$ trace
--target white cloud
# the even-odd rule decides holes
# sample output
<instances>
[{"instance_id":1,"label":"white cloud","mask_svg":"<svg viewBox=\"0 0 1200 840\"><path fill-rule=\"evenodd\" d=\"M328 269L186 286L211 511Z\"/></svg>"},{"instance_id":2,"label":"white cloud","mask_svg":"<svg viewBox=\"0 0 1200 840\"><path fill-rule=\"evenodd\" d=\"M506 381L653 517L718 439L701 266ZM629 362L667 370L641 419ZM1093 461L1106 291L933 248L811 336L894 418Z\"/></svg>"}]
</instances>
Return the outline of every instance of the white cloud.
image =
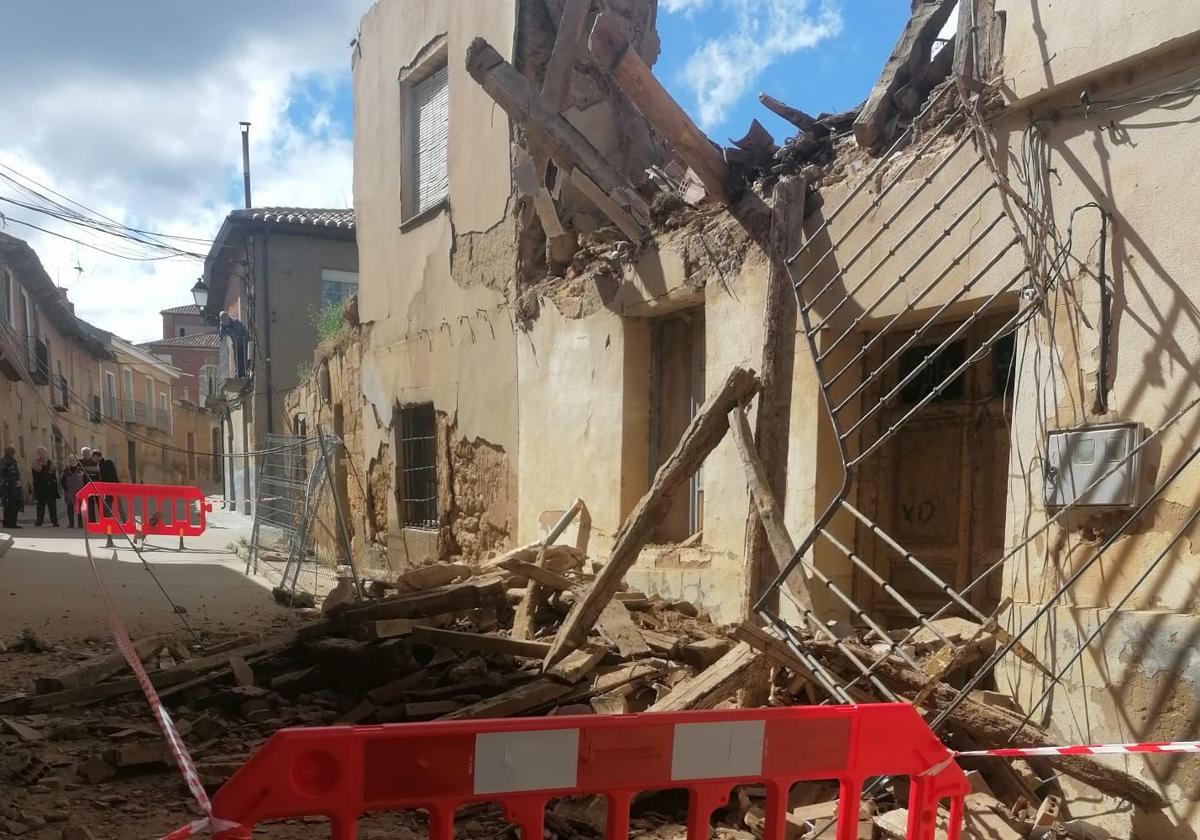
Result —
<instances>
[{"instance_id":1,"label":"white cloud","mask_svg":"<svg viewBox=\"0 0 1200 840\"><path fill-rule=\"evenodd\" d=\"M708 129L722 122L736 102L748 93L756 79L776 60L804 49L809 49L840 33L843 19L832 0L824 0L814 12L811 0L720 0L720 13L730 21L725 33L705 41L683 67L683 80L695 97L700 123ZM669 0L669 5L696 7L704 4L705 0Z\"/></svg>"},{"instance_id":2,"label":"white cloud","mask_svg":"<svg viewBox=\"0 0 1200 840\"><path fill-rule=\"evenodd\" d=\"M250 120L254 204L350 206L352 154L351 137L331 118L335 83L348 77L351 39L369 0L290 0L285 4L214 0L201 4L150 4L129 0L98 4L85 0L64 0L51 4L30 4L6 18L6 48L0 52L0 71L6 79L5 118L0 124L0 162L126 225L180 235L211 239L230 207L241 203L239 120ZM0 202L0 210L11 220L4 232L30 240L50 273L66 286L80 316L134 341L145 341L160 336L159 309L191 301L188 290L202 269L196 261L129 262L18 225L20 219L113 249L121 245ZM0 197L19 197L16 188L0 180ZM198 242L188 247L203 252L207 246Z\"/></svg>"},{"instance_id":3,"label":"white cloud","mask_svg":"<svg viewBox=\"0 0 1200 840\"><path fill-rule=\"evenodd\" d=\"M670 13L681 13L689 15L708 6L711 0L660 0L659 7L663 12Z\"/></svg>"}]
</instances>

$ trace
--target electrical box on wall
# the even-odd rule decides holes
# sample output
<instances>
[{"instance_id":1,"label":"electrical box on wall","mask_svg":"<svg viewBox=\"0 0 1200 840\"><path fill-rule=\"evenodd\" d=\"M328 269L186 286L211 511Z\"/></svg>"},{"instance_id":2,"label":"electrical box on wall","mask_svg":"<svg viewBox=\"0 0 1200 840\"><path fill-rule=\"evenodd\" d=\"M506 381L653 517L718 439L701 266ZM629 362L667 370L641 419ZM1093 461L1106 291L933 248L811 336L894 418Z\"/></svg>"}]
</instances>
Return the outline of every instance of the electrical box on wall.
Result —
<instances>
[{"instance_id":1,"label":"electrical box on wall","mask_svg":"<svg viewBox=\"0 0 1200 840\"><path fill-rule=\"evenodd\" d=\"M1075 505L1091 507L1130 507L1137 503L1140 456L1130 454L1141 441L1141 427L1136 422L1101 426L1090 426L1049 432L1047 437L1045 475L1045 507L1052 509Z\"/></svg>"}]
</instances>

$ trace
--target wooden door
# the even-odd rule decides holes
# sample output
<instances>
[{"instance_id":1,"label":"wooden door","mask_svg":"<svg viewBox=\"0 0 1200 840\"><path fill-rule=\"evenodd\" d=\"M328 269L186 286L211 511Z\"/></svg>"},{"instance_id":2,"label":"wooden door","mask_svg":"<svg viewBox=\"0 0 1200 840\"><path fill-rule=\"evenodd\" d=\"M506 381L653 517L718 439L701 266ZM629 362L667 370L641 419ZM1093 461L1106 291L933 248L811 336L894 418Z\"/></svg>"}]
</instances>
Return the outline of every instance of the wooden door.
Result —
<instances>
[{"instance_id":1,"label":"wooden door","mask_svg":"<svg viewBox=\"0 0 1200 840\"><path fill-rule=\"evenodd\" d=\"M911 417L907 416L926 395L980 348L1008 320L1006 315L974 324L950 343L930 366L890 399L868 426L868 441L899 423L891 439L863 466L859 481L859 507L935 576L959 591L1002 556L1004 543L1009 447L1007 383L1011 381L1013 337L1007 336ZM943 607L948 600L934 581L887 543L860 526L855 537L860 554L916 608L927 615ZM877 386L869 389L867 406L888 394L957 328L957 323L934 327L888 364ZM880 588L861 575L855 590L893 627L912 623L911 615ZM968 596L974 606L986 613L998 604L999 576L995 575ZM911 333L885 337L873 351L870 370L884 363L904 345Z\"/></svg>"}]
</instances>

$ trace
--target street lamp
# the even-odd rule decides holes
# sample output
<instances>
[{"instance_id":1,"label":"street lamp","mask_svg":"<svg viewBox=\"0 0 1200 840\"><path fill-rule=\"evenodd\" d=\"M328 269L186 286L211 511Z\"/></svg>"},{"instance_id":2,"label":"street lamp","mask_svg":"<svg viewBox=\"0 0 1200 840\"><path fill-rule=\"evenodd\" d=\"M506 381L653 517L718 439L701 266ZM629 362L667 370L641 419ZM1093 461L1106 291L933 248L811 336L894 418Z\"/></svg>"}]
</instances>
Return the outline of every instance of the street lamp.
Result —
<instances>
[{"instance_id":1,"label":"street lamp","mask_svg":"<svg viewBox=\"0 0 1200 840\"><path fill-rule=\"evenodd\" d=\"M201 277L191 289L192 294L196 305L205 309L208 299L208 288Z\"/></svg>"}]
</instances>

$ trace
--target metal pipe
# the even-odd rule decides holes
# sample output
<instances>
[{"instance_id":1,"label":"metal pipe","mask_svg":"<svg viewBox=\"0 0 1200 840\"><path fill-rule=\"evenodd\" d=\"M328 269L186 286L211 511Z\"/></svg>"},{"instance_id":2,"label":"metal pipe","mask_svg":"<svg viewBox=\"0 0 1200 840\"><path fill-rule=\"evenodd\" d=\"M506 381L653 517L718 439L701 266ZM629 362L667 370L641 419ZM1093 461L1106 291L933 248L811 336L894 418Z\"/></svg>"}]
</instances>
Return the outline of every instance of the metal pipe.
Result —
<instances>
[{"instance_id":1,"label":"metal pipe","mask_svg":"<svg viewBox=\"0 0 1200 840\"><path fill-rule=\"evenodd\" d=\"M967 601L931 570L872 521L847 501L843 501L842 507L863 524L879 539L901 556L935 585L951 600L957 603L981 622L986 623L989 618Z\"/></svg>"},{"instance_id":2,"label":"metal pipe","mask_svg":"<svg viewBox=\"0 0 1200 840\"><path fill-rule=\"evenodd\" d=\"M979 361L1003 335L1031 312L1036 311L1032 306L1018 311L991 339L985 342L925 397L915 405L864 451L851 462L851 466L855 466L871 454L893 435L897 429L905 423L917 412L939 395L945 386L956 378L969 367ZM874 413L883 402L872 407L869 413ZM1024 274L1024 268L1020 274Z\"/></svg>"},{"instance_id":3,"label":"metal pipe","mask_svg":"<svg viewBox=\"0 0 1200 840\"><path fill-rule=\"evenodd\" d=\"M863 572L908 613L915 619L928 629L944 643L949 644L949 640L935 627L927 622L922 613L918 610L886 580L880 575L856 553L844 545L826 529L821 529L821 535L851 561L852 564L860 568Z\"/></svg>"},{"instance_id":4,"label":"metal pipe","mask_svg":"<svg viewBox=\"0 0 1200 840\"><path fill-rule=\"evenodd\" d=\"M858 259L873 245L884 232L890 229L891 222L898 218L908 207L954 158L963 144L959 143L930 173L923 178L920 188L913 190L897 209L893 211L889 217L881 222L873 235L860 248L810 300L806 308L811 309L824 293L855 264ZM872 269L872 273L884 262L895 254L920 225L930 217L935 210L940 209L941 204L975 169L982 162L982 158L976 158L975 162L933 203L930 208L889 251L882 261Z\"/></svg>"},{"instance_id":5,"label":"metal pipe","mask_svg":"<svg viewBox=\"0 0 1200 840\"><path fill-rule=\"evenodd\" d=\"M243 121L239 123L241 127L242 151L244 182L244 198L245 208L248 209L252 207L251 193L251 181L249 151L249 134L251 123L247 121Z\"/></svg>"},{"instance_id":6,"label":"metal pipe","mask_svg":"<svg viewBox=\"0 0 1200 840\"><path fill-rule=\"evenodd\" d=\"M823 221L821 225L813 232L813 236L819 234L857 195L880 169L887 163L892 153L898 149L902 143L908 139L921 119L951 90L953 86L947 86L931 100L927 103L925 107L913 120L910 124L884 153L863 179ZM806 247L808 243L804 244L799 250L786 260L788 264L792 263ZM946 124L957 114L958 108L955 113L946 119Z\"/></svg>"},{"instance_id":7,"label":"metal pipe","mask_svg":"<svg viewBox=\"0 0 1200 840\"><path fill-rule=\"evenodd\" d=\"M916 164L922 159L924 154L950 124L949 118L939 126L916 152L912 154L907 162L888 182L863 210L859 215L839 236L836 240L832 240L826 252L814 262L799 283L803 285L823 261L854 231ZM951 157L962 146L970 135L965 135L959 141L951 152ZM814 235L819 232L829 223L827 219Z\"/></svg>"}]
</instances>

